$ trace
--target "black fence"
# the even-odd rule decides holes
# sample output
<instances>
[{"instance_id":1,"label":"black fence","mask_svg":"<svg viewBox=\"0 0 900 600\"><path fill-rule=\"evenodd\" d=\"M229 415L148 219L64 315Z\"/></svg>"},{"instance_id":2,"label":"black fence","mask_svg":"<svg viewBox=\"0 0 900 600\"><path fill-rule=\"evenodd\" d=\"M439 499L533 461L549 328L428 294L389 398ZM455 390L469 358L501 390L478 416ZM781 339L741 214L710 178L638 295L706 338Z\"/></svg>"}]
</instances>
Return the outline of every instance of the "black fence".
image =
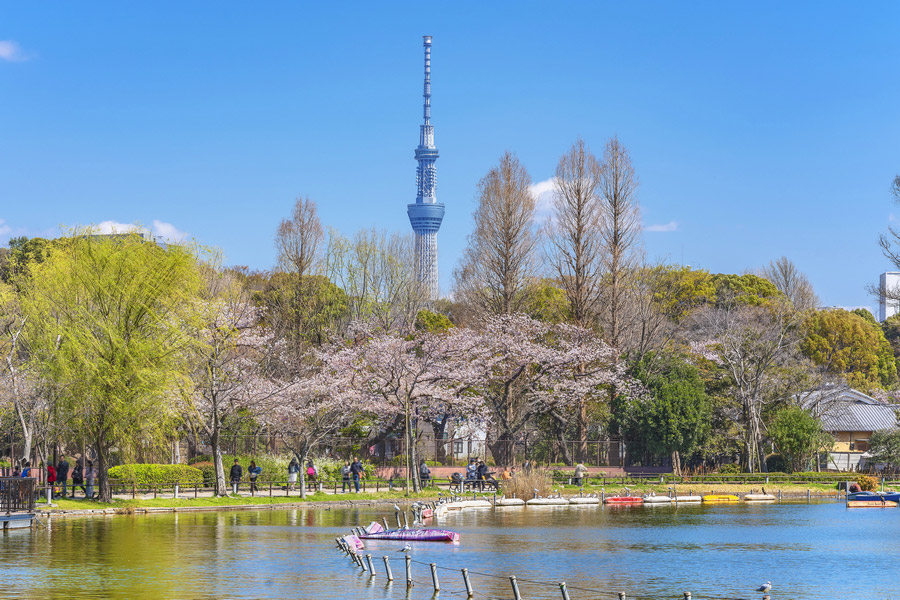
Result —
<instances>
[{"instance_id":1,"label":"black fence","mask_svg":"<svg viewBox=\"0 0 900 600\"><path fill-rule=\"evenodd\" d=\"M0 512L4 513L17 512L33 512L35 499L35 480L31 478L13 478L5 477L0 479Z\"/></svg>"}]
</instances>

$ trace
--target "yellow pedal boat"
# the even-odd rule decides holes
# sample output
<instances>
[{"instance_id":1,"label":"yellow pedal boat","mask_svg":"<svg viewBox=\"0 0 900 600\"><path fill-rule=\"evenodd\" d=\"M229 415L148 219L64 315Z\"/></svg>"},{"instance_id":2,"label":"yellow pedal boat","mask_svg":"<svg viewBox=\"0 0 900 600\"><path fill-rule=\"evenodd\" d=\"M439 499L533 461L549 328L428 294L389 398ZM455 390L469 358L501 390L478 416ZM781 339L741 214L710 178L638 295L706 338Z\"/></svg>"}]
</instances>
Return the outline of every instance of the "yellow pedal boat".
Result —
<instances>
[{"instance_id":1,"label":"yellow pedal boat","mask_svg":"<svg viewBox=\"0 0 900 600\"><path fill-rule=\"evenodd\" d=\"M703 495L703 503L731 503L740 501L739 497L734 495L720 494L714 494L710 495Z\"/></svg>"}]
</instances>

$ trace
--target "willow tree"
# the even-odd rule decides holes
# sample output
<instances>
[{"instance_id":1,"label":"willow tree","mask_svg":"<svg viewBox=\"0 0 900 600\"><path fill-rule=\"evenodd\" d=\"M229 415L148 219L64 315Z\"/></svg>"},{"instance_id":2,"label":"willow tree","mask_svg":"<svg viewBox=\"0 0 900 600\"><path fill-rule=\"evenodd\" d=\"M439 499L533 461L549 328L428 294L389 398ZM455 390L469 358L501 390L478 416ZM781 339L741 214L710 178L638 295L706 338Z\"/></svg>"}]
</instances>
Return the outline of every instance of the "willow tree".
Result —
<instances>
[{"instance_id":1,"label":"willow tree","mask_svg":"<svg viewBox=\"0 0 900 600\"><path fill-rule=\"evenodd\" d=\"M35 372L62 390L58 399L57 413L85 436L96 454L100 501L111 500L107 471L113 449L127 450L162 437L174 421L173 399L187 383L189 366L184 353L192 342L187 324L193 318L201 282L196 255L183 246L162 247L135 234L96 237L88 232L75 234L55 247L43 263L32 265L30 276L22 284L22 306L28 322L25 331Z\"/></svg>"}]
</instances>

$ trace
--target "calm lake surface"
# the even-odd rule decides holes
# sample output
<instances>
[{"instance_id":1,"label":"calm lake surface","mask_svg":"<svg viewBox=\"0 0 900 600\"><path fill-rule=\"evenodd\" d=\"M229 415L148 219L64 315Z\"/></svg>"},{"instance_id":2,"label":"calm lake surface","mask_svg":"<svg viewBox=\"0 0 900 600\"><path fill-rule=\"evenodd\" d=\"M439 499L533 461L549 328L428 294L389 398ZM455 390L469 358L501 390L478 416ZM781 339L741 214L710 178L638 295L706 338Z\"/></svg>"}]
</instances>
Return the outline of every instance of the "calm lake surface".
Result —
<instances>
[{"instance_id":1,"label":"calm lake surface","mask_svg":"<svg viewBox=\"0 0 900 600\"><path fill-rule=\"evenodd\" d=\"M452 514L434 525L461 532L460 544L414 544L413 559L457 570L440 572L443 598L464 598L460 567L504 578L471 575L477 598L513 598L507 575L527 579L569 582L571 600L615 597L614 592L625 591L629 598L681 598L681 591L690 590L695 598L760 598L752 589L769 579L773 582L772 598L821 599L857 598L900 599L900 509L847 509L839 502L757 505L620 508L576 507L540 507L473 510ZM405 599L432 598L428 566L414 564L414 578L419 582L407 596L400 542L372 542L366 547L376 560L376 578L369 578L334 548L334 538L350 528L391 514L390 505L352 509L296 509L54 519L49 529L0 533L0 597ZM558 588L520 582L523 599L561 598ZM386 587L381 555L390 554L396 582Z\"/></svg>"}]
</instances>

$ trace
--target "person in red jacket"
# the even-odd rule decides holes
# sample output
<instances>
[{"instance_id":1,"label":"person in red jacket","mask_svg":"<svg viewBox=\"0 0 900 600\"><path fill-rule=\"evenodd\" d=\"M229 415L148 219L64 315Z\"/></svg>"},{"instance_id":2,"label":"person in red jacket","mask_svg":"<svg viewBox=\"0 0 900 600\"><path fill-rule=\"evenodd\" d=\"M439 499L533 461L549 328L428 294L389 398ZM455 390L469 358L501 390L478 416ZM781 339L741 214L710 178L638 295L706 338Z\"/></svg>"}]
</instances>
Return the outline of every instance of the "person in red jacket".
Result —
<instances>
[{"instance_id":1,"label":"person in red jacket","mask_svg":"<svg viewBox=\"0 0 900 600\"><path fill-rule=\"evenodd\" d=\"M51 495L56 495L55 485L57 477L57 473L55 468L53 464L47 464L47 485L52 489Z\"/></svg>"}]
</instances>

